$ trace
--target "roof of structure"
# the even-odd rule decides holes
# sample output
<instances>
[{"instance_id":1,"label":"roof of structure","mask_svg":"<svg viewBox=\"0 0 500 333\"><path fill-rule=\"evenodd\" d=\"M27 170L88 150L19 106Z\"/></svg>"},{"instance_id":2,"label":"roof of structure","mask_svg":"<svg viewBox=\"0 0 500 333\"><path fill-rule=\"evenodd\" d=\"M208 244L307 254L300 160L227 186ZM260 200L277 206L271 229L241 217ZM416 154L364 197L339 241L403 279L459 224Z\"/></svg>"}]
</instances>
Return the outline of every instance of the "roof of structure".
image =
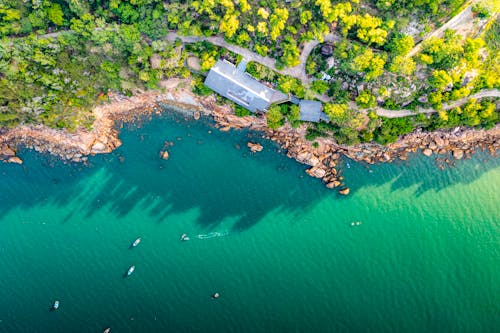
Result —
<instances>
[{"instance_id":1,"label":"roof of structure","mask_svg":"<svg viewBox=\"0 0 500 333\"><path fill-rule=\"evenodd\" d=\"M328 117L322 110L322 103L318 101L305 100L301 100L299 104L300 110L300 120L305 121L315 122L319 122L320 120L329 121Z\"/></svg>"},{"instance_id":2,"label":"roof of structure","mask_svg":"<svg viewBox=\"0 0 500 333\"><path fill-rule=\"evenodd\" d=\"M283 102L288 100L289 96L264 85L248 74L239 70L231 63L220 59L210 70L205 81L205 85L220 94L252 112L267 110L271 104Z\"/></svg>"}]
</instances>

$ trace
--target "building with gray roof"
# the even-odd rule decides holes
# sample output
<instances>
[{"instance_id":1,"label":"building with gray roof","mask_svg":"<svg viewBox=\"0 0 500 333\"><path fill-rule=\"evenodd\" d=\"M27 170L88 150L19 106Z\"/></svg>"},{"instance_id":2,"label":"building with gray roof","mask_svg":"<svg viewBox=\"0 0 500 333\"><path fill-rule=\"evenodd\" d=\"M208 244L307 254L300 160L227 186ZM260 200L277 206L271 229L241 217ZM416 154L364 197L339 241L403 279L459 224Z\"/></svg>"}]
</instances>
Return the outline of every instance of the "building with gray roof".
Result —
<instances>
[{"instance_id":1,"label":"building with gray roof","mask_svg":"<svg viewBox=\"0 0 500 333\"><path fill-rule=\"evenodd\" d=\"M285 102L289 100L290 96L268 87L254 78L244 71L244 66L237 68L230 62L223 60L219 60L210 70L205 80L205 85L221 95L252 112L265 112L272 104Z\"/></svg>"},{"instance_id":2,"label":"building with gray roof","mask_svg":"<svg viewBox=\"0 0 500 333\"><path fill-rule=\"evenodd\" d=\"M326 114L322 110L322 103L318 101L306 100L300 100L299 104L300 112L300 120L305 121L314 122L318 122L321 120L328 122L330 120Z\"/></svg>"}]
</instances>

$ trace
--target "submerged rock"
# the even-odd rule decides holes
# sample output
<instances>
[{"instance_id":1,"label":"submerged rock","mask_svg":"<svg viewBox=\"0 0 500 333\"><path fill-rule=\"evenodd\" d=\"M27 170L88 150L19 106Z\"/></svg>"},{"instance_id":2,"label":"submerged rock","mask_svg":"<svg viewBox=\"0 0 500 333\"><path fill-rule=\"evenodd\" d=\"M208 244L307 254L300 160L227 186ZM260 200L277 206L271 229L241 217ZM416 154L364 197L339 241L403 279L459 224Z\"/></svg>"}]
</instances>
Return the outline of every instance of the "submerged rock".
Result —
<instances>
[{"instance_id":1,"label":"submerged rock","mask_svg":"<svg viewBox=\"0 0 500 333\"><path fill-rule=\"evenodd\" d=\"M259 152L263 150L263 146L259 143L256 143L248 142L247 145L250 149L250 151L256 153L254 152Z\"/></svg>"}]
</instances>

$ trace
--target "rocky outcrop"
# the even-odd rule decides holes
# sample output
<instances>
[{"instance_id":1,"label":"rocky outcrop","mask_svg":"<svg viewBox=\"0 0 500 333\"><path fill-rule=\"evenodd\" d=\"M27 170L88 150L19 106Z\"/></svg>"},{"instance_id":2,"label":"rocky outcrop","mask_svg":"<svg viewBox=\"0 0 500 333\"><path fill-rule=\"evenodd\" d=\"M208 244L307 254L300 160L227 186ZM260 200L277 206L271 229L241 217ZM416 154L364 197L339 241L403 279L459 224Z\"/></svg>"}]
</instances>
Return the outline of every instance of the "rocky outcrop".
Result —
<instances>
[{"instance_id":1,"label":"rocky outcrop","mask_svg":"<svg viewBox=\"0 0 500 333\"><path fill-rule=\"evenodd\" d=\"M136 96L130 97L108 93L111 104L95 107L94 112L95 120L91 131L81 128L72 133L40 126L22 126L0 132L0 160L19 163L20 159L15 157L16 150L11 148L20 145L41 152L57 155L64 159L76 161L87 161L87 155L107 153L121 145L116 124L133 121L163 112L161 108L156 108L157 103L166 103L197 119L203 114L212 116L221 131L246 128L264 133L263 137L277 142L289 157L310 167L305 172L313 177L321 178L328 188L341 188L340 192L349 192L337 167L342 156L346 156L353 160L369 164L394 161L395 159L406 160L409 154L421 150L426 156L451 154L455 159L462 159L471 156L476 148L484 149L493 154L500 148L500 124L489 130L475 130L459 128L449 131L441 131L426 133L418 130L401 138L397 142L384 146L372 143L349 146L338 145L332 138L316 138L316 146L305 139L306 127L292 128L287 125L277 130L267 128L265 118L252 116L242 117L236 116L230 106L220 106L214 96L200 97L191 93L189 82L176 79L160 82L167 92L142 92ZM168 147L174 143L166 142L159 156L164 159L169 158ZM262 145L250 141L247 146L254 152L262 150Z\"/></svg>"}]
</instances>

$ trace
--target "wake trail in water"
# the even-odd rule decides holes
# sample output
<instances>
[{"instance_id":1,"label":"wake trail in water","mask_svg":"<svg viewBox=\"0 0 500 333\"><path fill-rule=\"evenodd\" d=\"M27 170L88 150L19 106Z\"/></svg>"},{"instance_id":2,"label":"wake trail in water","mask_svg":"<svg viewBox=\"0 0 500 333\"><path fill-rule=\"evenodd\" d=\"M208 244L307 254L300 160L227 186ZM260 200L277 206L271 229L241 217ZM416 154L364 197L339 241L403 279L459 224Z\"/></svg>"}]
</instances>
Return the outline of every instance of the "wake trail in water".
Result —
<instances>
[{"instance_id":1,"label":"wake trail in water","mask_svg":"<svg viewBox=\"0 0 500 333\"><path fill-rule=\"evenodd\" d=\"M213 232L206 234L201 234L197 235L197 238L200 239L207 239L219 237L223 237L228 235L229 233L228 229L223 231L219 232Z\"/></svg>"}]
</instances>

